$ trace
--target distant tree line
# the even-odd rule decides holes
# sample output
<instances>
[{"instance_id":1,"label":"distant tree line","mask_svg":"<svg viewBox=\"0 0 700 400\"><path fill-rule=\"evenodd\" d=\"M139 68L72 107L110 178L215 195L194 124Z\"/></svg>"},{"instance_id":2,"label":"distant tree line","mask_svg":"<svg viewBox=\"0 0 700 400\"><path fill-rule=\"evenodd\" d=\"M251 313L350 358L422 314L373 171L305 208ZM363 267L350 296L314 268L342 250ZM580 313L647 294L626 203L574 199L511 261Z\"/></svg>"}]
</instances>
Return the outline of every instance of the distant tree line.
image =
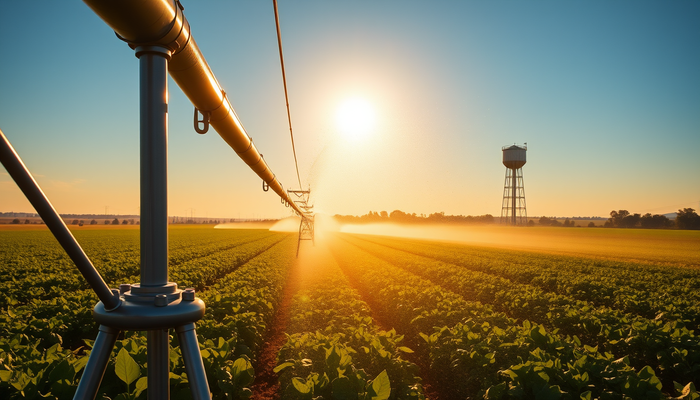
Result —
<instances>
[{"instance_id":1,"label":"distant tree line","mask_svg":"<svg viewBox=\"0 0 700 400\"><path fill-rule=\"evenodd\" d=\"M632 214L626 210L611 211L609 219L605 222L604 227L628 228L662 229L674 228L688 230L696 230L700 229L700 217L693 208L685 208L678 210L675 221L671 220L664 215L646 213L642 215L638 213Z\"/></svg>"},{"instance_id":2,"label":"distant tree line","mask_svg":"<svg viewBox=\"0 0 700 400\"><path fill-rule=\"evenodd\" d=\"M477 216L447 215L443 212L438 212L427 215L414 213L410 214L399 210L395 210L390 213L386 211L377 212L371 211L367 214L361 216L345 215L334 215L335 220L342 223L354 223L358 224L367 223L388 222L404 224L439 223L442 224L490 224L495 222L495 218L489 214Z\"/></svg>"},{"instance_id":3,"label":"distant tree line","mask_svg":"<svg viewBox=\"0 0 700 400\"><path fill-rule=\"evenodd\" d=\"M560 222L555 218L549 218L543 215L538 221L539 225L544 226L555 226L568 227L572 227L576 226L574 221L566 218L564 222ZM533 220L528 221L528 226L534 226L535 224ZM592 221L588 226L593 226L595 225Z\"/></svg>"}]
</instances>

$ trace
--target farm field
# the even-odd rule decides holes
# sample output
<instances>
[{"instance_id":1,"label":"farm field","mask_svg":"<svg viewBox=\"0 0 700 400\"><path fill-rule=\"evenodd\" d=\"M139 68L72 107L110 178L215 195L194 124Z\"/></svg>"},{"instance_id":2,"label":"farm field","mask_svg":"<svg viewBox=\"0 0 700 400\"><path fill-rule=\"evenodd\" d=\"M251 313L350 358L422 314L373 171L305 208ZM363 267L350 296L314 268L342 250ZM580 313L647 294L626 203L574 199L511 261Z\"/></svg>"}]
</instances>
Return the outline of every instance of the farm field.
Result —
<instances>
[{"instance_id":1,"label":"farm field","mask_svg":"<svg viewBox=\"0 0 700 400\"><path fill-rule=\"evenodd\" d=\"M684 230L583 228L539 227L526 228L494 225L478 226L430 225L414 225L400 226L389 224L366 224L343 226L343 232L371 234L410 238L419 238L492 247L581 256L589 258L593 257L679 266L700 267L700 231Z\"/></svg>"},{"instance_id":2,"label":"farm field","mask_svg":"<svg viewBox=\"0 0 700 400\"><path fill-rule=\"evenodd\" d=\"M194 287L207 305L206 317L196 325L210 387L214 398L295 399L629 399L700 398L694 384L700 383L700 338L696 335L700 322L700 271L691 257L693 239L678 246L677 264L646 253L632 261L624 253L619 257L588 257L552 252L469 246L464 243L344 233L319 234L315 246L305 241L296 259L296 234L255 229L214 229L210 226L172 226L170 232L170 279L182 287ZM90 312L97 299L47 230L0 229L0 398L71 398L97 331ZM74 234L110 286L138 281L139 253L138 229L74 229ZM128 331L119 338L100 391L110 398L146 398L145 333ZM187 378L175 338L171 358L171 393L174 398L188 398ZM554 228L560 231L614 233L619 230ZM644 235L632 233L624 239L644 247Z\"/></svg>"}]
</instances>

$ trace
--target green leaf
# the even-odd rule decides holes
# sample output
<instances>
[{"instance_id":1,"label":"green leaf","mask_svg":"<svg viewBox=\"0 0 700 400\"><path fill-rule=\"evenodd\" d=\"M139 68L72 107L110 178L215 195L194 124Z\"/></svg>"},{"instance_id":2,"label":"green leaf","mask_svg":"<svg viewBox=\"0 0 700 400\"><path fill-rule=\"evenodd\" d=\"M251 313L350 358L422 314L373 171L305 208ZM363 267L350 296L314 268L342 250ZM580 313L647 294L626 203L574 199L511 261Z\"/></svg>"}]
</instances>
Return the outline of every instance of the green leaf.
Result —
<instances>
[{"instance_id":1,"label":"green leaf","mask_svg":"<svg viewBox=\"0 0 700 400\"><path fill-rule=\"evenodd\" d=\"M12 372L10 371L4 370L0 370L0 381L5 382L9 382L10 378L11 378Z\"/></svg>"},{"instance_id":2,"label":"green leaf","mask_svg":"<svg viewBox=\"0 0 700 400\"><path fill-rule=\"evenodd\" d=\"M684 396L687 396L688 394L695 393L693 394L697 393L696 388L693 382L690 382L684 387L682 392Z\"/></svg>"},{"instance_id":3,"label":"green leaf","mask_svg":"<svg viewBox=\"0 0 700 400\"><path fill-rule=\"evenodd\" d=\"M419 334L422 339L427 343L429 344L430 342L430 337L427 335L421 332Z\"/></svg>"},{"instance_id":4,"label":"green leaf","mask_svg":"<svg viewBox=\"0 0 700 400\"><path fill-rule=\"evenodd\" d=\"M329 368L334 369L338 367L340 363L341 357L336 346L335 345L330 348L326 350L326 364L327 364Z\"/></svg>"},{"instance_id":5,"label":"green leaf","mask_svg":"<svg viewBox=\"0 0 700 400\"><path fill-rule=\"evenodd\" d=\"M332 380L332 394L334 399L339 400L353 400L357 398L357 390L354 389L348 377L340 377Z\"/></svg>"},{"instance_id":6,"label":"green leaf","mask_svg":"<svg viewBox=\"0 0 700 400\"><path fill-rule=\"evenodd\" d=\"M75 371L72 365L71 366L67 359L64 359L58 363L49 374L49 381L54 382L62 380L67 380L72 381L75 375Z\"/></svg>"},{"instance_id":7,"label":"green leaf","mask_svg":"<svg viewBox=\"0 0 700 400\"><path fill-rule=\"evenodd\" d=\"M585 345L583 346L586 351L592 353L596 353L598 350L598 346L593 347L588 345Z\"/></svg>"},{"instance_id":8,"label":"green leaf","mask_svg":"<svg viewBox=\"0 0 700 400\"><path fill-rule=\"evenodd\" d=\"M76 391L76 387L70 381L63 379L65 380L52 381L50 385L50 393L52 397L59 399L67 398L71 398Z\"/></svg>"},{"instance_id":9,"label":"green leaf","mask_svg":"<svg viewBox=\"0 0 700 400\"><path fill-rule=\"evenodd\" d=\"M248 388L244 388L240 390L238 394L239 398L244 399L249 399L253 394L252 390L251 390Z\"/></svg>"},{"instance_id":10,"label":"green leaf","mask_svg":"<svg viewBox=\"0 0 700 400\"><path fill-rule=\"evenodd\" d=\"M323 375L319 376L318 374L314 374L314 376L312 376L311 381L313 384L316 390L314 391L322 391L330 382L330 380L326 372Z\"/></svg>"},{"instance_id":11,"label":"green leaf","mask_svg":"<svg viewBox=\"0 0 700 400\"><path fill-rule=\"evenodd\" d=\"M296 377L292 379L292 383L293 387L298 393L303 394L310 394L311 392L311 387L302 379L298 377Z\"/></svg>"},{"instance_id":12,"label":"green leaf","mask_svg":"<svg viewBox=\"0 0 700 400\"><path fill-rule=\"evenodd\" d=\"M638 376L642 379L647 379L653 376L655 376L655 372L654 371L651 367L647 365L639 371Z\"/></svg>"},{"instance_id":13,"label":"green leaf","mask_svg":"<svg viewBox=\"0 0 700 400\"><path fill-rule=\"evenodd\" d=\"M124 382L129 385L141 376L141 372L140 368L125 348L122 348L119 352L116 359L115 371L118 378Z\"/></svg>"},{"instance_id":14,"label":"green leaf","mask_svg":"<svg viewBox=\"0 0 700 400\"><path fill-rule=\"evenodd\" d=\"M89 356L84 356L74 361L73 362L73 367L76 373L80 371L84 368L87 363L89 359Z\"/></svg>"},{"instance_id":15,"label":"green leaf","mask_svg":"<svg viewBox=\"0 0 700 400\"><path fill-rule=\"evenodd\" d=\"M583 392L580 396L580 400L592 400L592 395L591 391L585 391L587 392Z\"/></svg>"},{"instance_id":16,"label":"green leaf","mask_svg":"<svg viewBox=\"0 0 700 400\"><path fill-rule=\"evenodd\" d=\"M19 372L19 374L17 378L12 382L11 381L11 386L12 386L19 391L23 391L31 381L31 379L27 374L23 372Z\"/></svg>"},{"instance_id":17,"label":"green leaf","mask_svg":"<svg viewBox=\"0 0 700 400\"><path fill-rule=\"evenodd\" d=\"M275 367L273 370L274 373L279 373L285 369L291 367L293 367L295 364L292 362L285 362Z\"/></svg>"},{"instance_id":18,"label":"green leaf","mask_svg":"<svg viewBox=\"0 0 700 400\"><path fill-rule=\"evenodd\" d=\"M485 394L484 399L489 400L501 400L505 395L508 389L507 382L502 382L497 385L492 386L487 390Z\"/></svg>"},{"instance_id":19,"label":"green leaf","mask_svg":"<svg viewBox=\"0 0 700 400\"><path fill-rule=\"evenodd\" d=\"M409 348L404 346L399 346L401 347L396 348L400 351L407 353L414 353L414 351Z\"/></svg>"},{"instance_id":20,"label":"green leaf","mask_svg":"<svg viewBox=\"0 0 700 400\"><path fill-rule=\"evenodd\" d=\"M254 370L252 365L247 357L239 357L234 363L232 367L233 382L235 386L241 387L245 387L249 385L253 382L254 376Z\"/></svg>"},{"instance_id":21,"label":"green leaf","mask_svg":"<svg viewBox=\"0 0 700 400\"><path fill-rule=\"evenodd\" d=\"M138 397L143 391L147 389L148 384L147 381L147 377L142 377L137 380L135 388L135 397Z\"/></svg>"},{"instance_id":22,"label":"green leaf","mask_svg":"<svg viewBox=\"0 0 700 400\"><path fill-rule=\"evenodd\" d=\"M552 386L545 385L541 389L534 392L536 399L541 400L556 400L560 399L563 393L558 385Z\"/></svg>"},{"instance_id":23,"label":"green leaf","mask_svg":"<svg viewBox=\"0 0 700 400\"><path fill-rule=\"evenodd\" d=\"M372 382L368 392L371 396L371 400L384 400L388 399L391 393L391 387L390 380L386 371L387 370L383 370Z\"/></svg>"}]
</instances>

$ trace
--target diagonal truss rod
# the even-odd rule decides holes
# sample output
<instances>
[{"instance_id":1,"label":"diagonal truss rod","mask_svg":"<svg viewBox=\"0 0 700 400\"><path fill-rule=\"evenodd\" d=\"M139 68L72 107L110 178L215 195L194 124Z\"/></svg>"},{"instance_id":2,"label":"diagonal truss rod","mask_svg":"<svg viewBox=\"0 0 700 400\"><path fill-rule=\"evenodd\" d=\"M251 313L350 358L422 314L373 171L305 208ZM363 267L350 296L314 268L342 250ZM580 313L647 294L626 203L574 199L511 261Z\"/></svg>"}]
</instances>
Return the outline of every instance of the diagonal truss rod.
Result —
<instances>
[{"instance_id":1,"label":"diagonal truss rod","mask_svg":"<svg viewBox=\"0 0 700 400\"><path fill-rule=\"evenodd\" d=\"M120 304L119 295L112 292L85 253L39 186L30 173L2 131L0 129L0 161L9 174L19 187L63 248L100 299L105 305L105 309L116 309Z\"/></svg>"}]
</instances>

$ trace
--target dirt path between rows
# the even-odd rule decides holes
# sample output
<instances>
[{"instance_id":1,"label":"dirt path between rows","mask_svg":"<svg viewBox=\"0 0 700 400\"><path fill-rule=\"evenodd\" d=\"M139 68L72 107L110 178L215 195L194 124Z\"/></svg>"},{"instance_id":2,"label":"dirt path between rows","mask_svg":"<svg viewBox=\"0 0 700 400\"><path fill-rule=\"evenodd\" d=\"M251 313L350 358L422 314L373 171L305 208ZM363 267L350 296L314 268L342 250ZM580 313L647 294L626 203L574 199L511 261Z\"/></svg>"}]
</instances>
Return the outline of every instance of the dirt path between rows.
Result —
<instances>
[{"instance_id":1,"label":"dirt path between rows","mask_svg":"<svg viewBox=\"0 0 700 400\"><path fill-rule=\"evenodd\" d=\"M256 400L274 400L279 398L280 388L278 377L273 371L277 364L276 358L279 351L286 341L285 331L290 319L290 310L294 296L300 288L301 274L299 263L296 261L292 268L283 292L282 301L279 306L267 334L268 339L264 345L261 353L254 364L255 374L255 380L251 388L253 394L251 399Z\"/></svg>"},{"instance_id":2,"label":"dirt path between rows","mask_svg":"<svg viewBox=\"0 0 700 400\"><path fill-rule=\"evenodd\" d=\"M417 365L420 370L420 376L426 399L433 400L444 400L449 398L442 396L434 383L437 380L432 376L430 368L430 361L424 345L423 347L418 341L423 339L406 334L404 338L404 344L416 352L412 353L406 353L402 356L407 360ZM338 259L335 253L331 252L338 265L347 278L350 284L360 295L362 299L370 307L370 315L378 327L383 330L387 331L393 328L400 334L405 334L401 330L394 327L389 322L387 317L380 310L383 308L372 298L358 281L354 275L348 271Z\"/></svg>"}]
</instances>

